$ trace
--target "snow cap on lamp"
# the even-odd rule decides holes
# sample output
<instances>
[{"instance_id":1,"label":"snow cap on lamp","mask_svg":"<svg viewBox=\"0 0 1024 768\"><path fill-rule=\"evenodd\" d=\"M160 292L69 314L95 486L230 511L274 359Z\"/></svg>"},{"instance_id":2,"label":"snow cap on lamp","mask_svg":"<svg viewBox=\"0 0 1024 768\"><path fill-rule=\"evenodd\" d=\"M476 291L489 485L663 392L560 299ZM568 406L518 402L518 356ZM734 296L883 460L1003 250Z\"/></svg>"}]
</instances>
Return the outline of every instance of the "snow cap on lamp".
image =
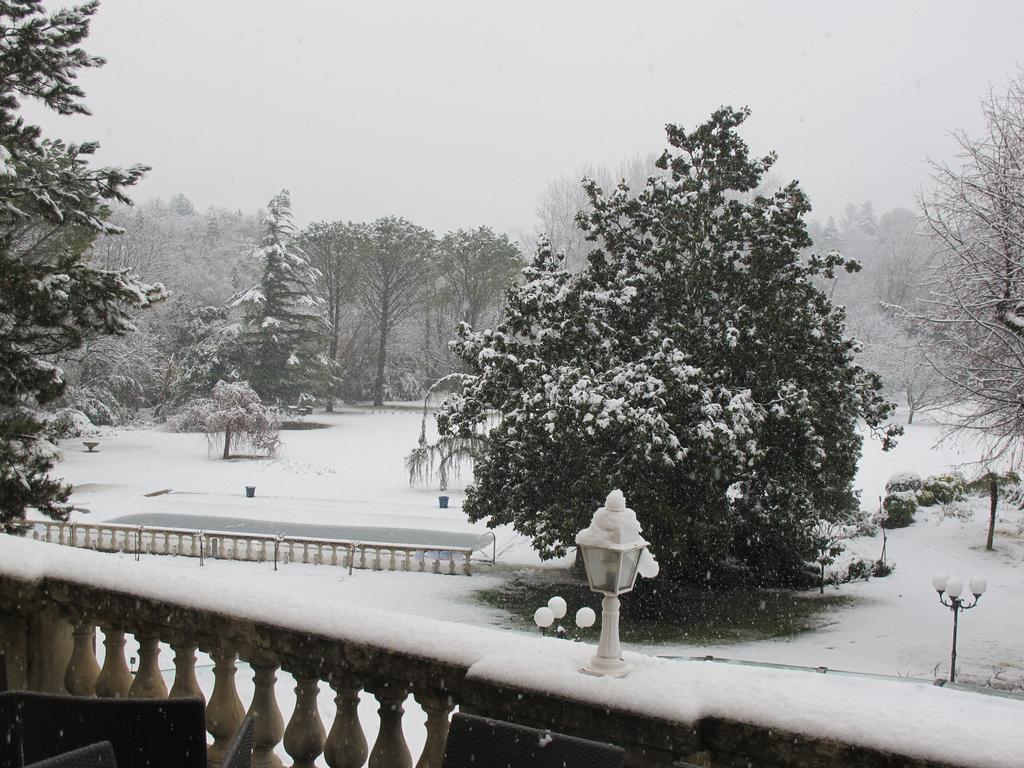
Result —
<instances>
[{"instance_id":1,"label":"snow cap on lamp","mask_svg":"<svg viewBox=\"0 0 1024 768\"><path fill-rule=\"evenodd\" d=\"M574 542L582 549L591 589L609 594L616 594L630 590L637 575L651 579L659 573L658 563L648 549L648 543L641 535L641 528L634 511L626 506L622 490L616 489L607 495L605 505L596 510L589 526L578 533Z\"/></svg>"}]
</instances>

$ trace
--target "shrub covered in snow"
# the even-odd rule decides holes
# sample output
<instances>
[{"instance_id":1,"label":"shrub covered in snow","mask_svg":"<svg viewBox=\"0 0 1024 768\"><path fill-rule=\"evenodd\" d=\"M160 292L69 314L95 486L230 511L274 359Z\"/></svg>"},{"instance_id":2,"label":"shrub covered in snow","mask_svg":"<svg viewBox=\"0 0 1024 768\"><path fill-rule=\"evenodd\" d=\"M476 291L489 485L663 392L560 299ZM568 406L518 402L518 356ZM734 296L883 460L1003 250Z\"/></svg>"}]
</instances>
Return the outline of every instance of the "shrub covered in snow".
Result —
<instances>
[{"instance_id":1,"label":"shrub covered in snow","mask_svg":"<svg viewBox=\"0 0 1024 768\"><path fill-rule=\"evenodd\" d=\"M759 584L806 583L807 562L817 560L813 530L819 519L842 520L858 506L852 483L862 442L859 425L866 423L888 445L899 428L884 424L892 409L880 394L880 380L857 365L856 344L844 332L844 313L819 289L820 279L860 268L837 253L815 254L804 222L809 202L795 182L766 195L755 192L774 159L753 157L737 131L748 113L723 107L695 130L667 126L668 145L642 190L584 183L590 206L576 220L595 246L582 273L568 272L545 239L509 296L503 321L487 331L461 324L456 349L475 377L438 410L438 433L454 437L488 437L463 508L471 519L515 526L545 558L565 554L610 487L621 487L642 521L667 580L719 584L734 562ZM662 584L643 588L669 594Z\"/></svg>"},{"instance_id":2,"label":"shrub covered in snow","mask_svg":"<svg viewBox=\"0 0 1024 768\"><path fill-rule=\"evenodd\" d=\"M81 411L74 408L63 408L50 415L49 422L54 429L57 436L61 438L72 437L90 436L97 432L96 428L87 415Z\"/></svg>"},{"instance_id":3,"label":"shrub covered in snow","mask_svg":"<svg viewBox=\"0 0 1024 768\"><path fill-rule=\"evenodd\" d=\"M965 497L965 482L963 477L958 474L943 474L929 477L923 482L921 492L929 492L938 504L949 504ZM919 503L925 506L919 497Z\"/></svg>"},{"instance_id":4,"label":"shrub covered in snow","mask_svg":"<svg viewBox=\"0 0 1024 768\"><path fill-rule=\"evenodd\" d=\"M883 527L892 529L906 527L914 521L914 514L918 506L915 492L907 490L908 491L898 491L888 494L883 501L883 510L886 516L883 522Z\"/></svg>"},{"instance_id":5,"label":"shrub covered in snow","mask_svg":"<svg viewBox=\"0 0 1024 768\"><path fill-rule=\"evenodd\" d=\"M172 431L185 432L202 432L206 434L212 451L219 445L223 445L222 458L230 458L231 450L247 447L259 453L273 456L279 445L279 420L276 413L262 403L259 397L246 382L229 382L221 381L214 387L211 397L193 401L168 420L168 426Z\"/></svg>"},{"instance_id":6,"label":"shrub covered in snow","mask_svg":"<svg viewBox=\"0 0 1024 768\"><path fill-rule=\"evenodd\" d=\"M914 492L921 490L923 483L921 476L913 472L900 472L891 476L887 482L885 488L887 494L909 491Z\"/></svg>"},{"instance_id":7,"label":"shrub covered in snow","mask_svg":"<svg viewBox=\"0 0 1024 768\"><path fill-rule=\"evenodd\" d=\"M919 506L926 507L934 506L937 501L935 495L931 490L923 489L917 492L916 497Z\"/></svg>"}]
</instances>

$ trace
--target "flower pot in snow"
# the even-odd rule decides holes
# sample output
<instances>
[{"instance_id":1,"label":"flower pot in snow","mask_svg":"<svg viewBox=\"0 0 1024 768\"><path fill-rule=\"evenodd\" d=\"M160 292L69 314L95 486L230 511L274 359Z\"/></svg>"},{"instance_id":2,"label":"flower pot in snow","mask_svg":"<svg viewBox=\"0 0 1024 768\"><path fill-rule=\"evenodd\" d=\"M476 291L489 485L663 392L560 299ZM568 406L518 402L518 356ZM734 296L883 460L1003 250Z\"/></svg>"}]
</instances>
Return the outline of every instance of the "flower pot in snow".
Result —
<instances>
[{"instance_id":1,"label":"flower pot in snow","mask_svg":"<svg viewBox=\"0 0 1024 768\"><path fill-rule=\"evenodd\" d=\"M449 496L442 496L444 495L438 497L439 507L440 508L444 509L448 508L449 502Z\"/></svg>"}]
</instances>

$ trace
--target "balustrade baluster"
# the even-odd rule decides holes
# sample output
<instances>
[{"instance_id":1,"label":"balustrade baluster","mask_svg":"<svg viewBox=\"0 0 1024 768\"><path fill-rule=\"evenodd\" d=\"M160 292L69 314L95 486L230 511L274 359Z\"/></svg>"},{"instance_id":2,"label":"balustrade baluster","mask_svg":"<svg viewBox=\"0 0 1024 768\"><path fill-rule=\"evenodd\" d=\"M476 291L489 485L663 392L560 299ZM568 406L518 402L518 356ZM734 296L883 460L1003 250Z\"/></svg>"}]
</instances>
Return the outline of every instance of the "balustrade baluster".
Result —
<instances>
[{"instance_id":1,"label":"balustrade baluster","mask_svg":"<svg viewBox=\"0 0 1024 768\"><path fill-rule=\"evenodd\" d=\"M332 544L330 547L331 549L331 566L338 566L338 558L337 545Z\"/></svg>"},{"instance_id":2,"label":"balustrade baluster","mask_svg":"<svg viewBox=\"0 0 1024 768\"><path fill-rule=\"evenodd\" d=\"M169 693L169 698L193 698L197 697L205 699L197 679L195 670L197 645L193 643L174 643L170 645L174 653L175 677Z\"/></svg>"},{"instance_id":3,"label":"balustrade baluster","mask_svg":"<svg viewBox=\"0 0 1024 768\"><path fill-rule=\"evenodd\" d=\"M120 630L103 628L105 652L103 665L95 684L96 696L108 698L126 698L132 685L133 679L124 655L125 639L125 633Z\"/></svg>"},{"instance_id":4,"label":"balustrade baluster","mask_svg":"<svg viewBox=\"0 0 1024 768\"><path fill-rule=\"evenodd\" d=\"M214 743L208 748L207 759L209 768L219 768L229 744L244 718L245 711L236 689L235 679L237 654L232 651L218 648L210 654L214 662L215 685L206 709L206 721L207 731L214 737Z\"/></svg>"},{"instance_id":5,"label":"balustrade baluster","mask_svg":"<svg viewBox=\"0 0 1024 768\"><path fill-rule=\"evenodd\" d=\"M427 735L422 754L416 764L416 768L441 768L449 726L449 715L455 704L453 697L445 692L421 688L414 691L414 697L426 713L427 717L426 725Z\"/></svg>"},{"instance_id":6,"label":"balustrade baluster","mask_svg":"<svg viewBox=\"0 0 1024 768\"><path fill-rule=\"evenodd\" d=\"M404 571L408 572L412 572L412 550L406 549L404 552Z\"/></svg>"},{"instance_id":7,"label":"balustrade baluster","mask_svg":"<svg viewBox=\"0 0 1024 768\"><path fill-rule=\"evenodd\" d=\"M408 695L408 690L404 685L387 682L366 689L374 695L380 705L378 710L380 725L377 738L370 754L368 768L412 768L412 757L404 737L402 728L403 704Z\"/></svg>"},{"instance_id":8,"label":"balustrade baluster","mask_svg":"<svg viewBox=\"0 0 1024 768\"><path fill-rule=\"evenodd\" d=\"M128 698L167 698L168 690L159 668L159 635L152 633L136 634L139 645L139 667L129 691Z\"/></svg>"},{"instance_id":9,"label":"balustrade baluster","mask_svg":"<svg viewBox=\"0 0 1024 768\"><path fill-rule=\"evenodd\" d=\"M363 545L360 549L360 563L359 567L364 569L368 567L366 558L367 554L367 547Z\"/></svg>"},{"instance_id":10,"label":"balustrade baluster","mask_svg":"<svg viewBox=\"0 0 1024 768\"><path fill-rule=\"evenodd\" d=\"M362 688L362 681L352 677L334 676L330 684L335 693L336 715L326 741L324 751L325 760L330 768L360 768L366 761L368 754L368 745L358 716L359 692Z\"/></svg>"},{"instance_id":11,"label":"balustrade baluster","mask_svg":"<svg viewBox=\"0 0 1024 768\"><path fill-rule=\"evenodd\" d=\"M284 749L293 760L292 768L314 768L316 758L323 752L326 734L317 705L317 695L319 691L318 679L295 675L296 685L295 691L296 695L295 707L284 733Z\"/></svg>"},{"instance_id":12,"label":"balustrade baluster","mask_svg":"<svg viewBox=\"0 0 1024 768\"><path fill-rule=\"evenodd\" d=\"M252 662L254 686L254 694L249 711L254 717L252 768L281 768L283 762L274 752L277 744L281 742L284 734L284 722L275 694L276 671L280 668L276 663L267 662L263 663Z\"/></svg>"},{"instance_id":13,"label":"balustrade baluster","mask_svg":"<svg viewBox=\"0 0 1024 768\"><path fill-rule=\"evenodd\" d=\"M73 636L73 650L66 669L64 679L64 686L68 693L78 696L94 696L96 683L100 670L95 654L95 626L90 622L74 623Z\"/></svg>"},{"instance_id":14,"label":"balustrade baluster","mask_svg":"<svg viewBox=\"0 0 1024 768\"><path fill-rule=\"evenodd\" d=\"M393 571L396 570L396 552L394 548L390 549L389 566L389 570Z\"/></svg>"}]
</instances>

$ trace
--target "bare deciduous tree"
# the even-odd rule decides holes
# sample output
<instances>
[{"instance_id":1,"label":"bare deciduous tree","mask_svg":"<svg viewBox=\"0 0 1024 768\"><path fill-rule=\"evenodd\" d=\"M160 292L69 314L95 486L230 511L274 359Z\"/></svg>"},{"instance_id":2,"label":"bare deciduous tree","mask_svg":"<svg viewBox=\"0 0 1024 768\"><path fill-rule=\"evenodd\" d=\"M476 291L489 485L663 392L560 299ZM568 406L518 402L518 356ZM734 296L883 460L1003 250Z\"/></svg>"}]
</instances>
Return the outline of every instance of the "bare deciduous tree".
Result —
<instances>
[{"instance_id":1,"label":"bare deciduous tree","mask_svg":"<svg viewBox=\"0 0 1024 768\"><path fill-rule=\"evenodd\" d=\"M979 139L956 133L961 152L958 165L934 164L934 190L920 202L936 251L929 296L922 311L906 313L930 327L944 361L934 369L955 387L948 404L950 433L975 433L988 445L988 456L1020 460L1024 446L1024 71L1011 84L1004 96L992 92L982 101L987 130Z\"/></svg>"}]
</instances>

